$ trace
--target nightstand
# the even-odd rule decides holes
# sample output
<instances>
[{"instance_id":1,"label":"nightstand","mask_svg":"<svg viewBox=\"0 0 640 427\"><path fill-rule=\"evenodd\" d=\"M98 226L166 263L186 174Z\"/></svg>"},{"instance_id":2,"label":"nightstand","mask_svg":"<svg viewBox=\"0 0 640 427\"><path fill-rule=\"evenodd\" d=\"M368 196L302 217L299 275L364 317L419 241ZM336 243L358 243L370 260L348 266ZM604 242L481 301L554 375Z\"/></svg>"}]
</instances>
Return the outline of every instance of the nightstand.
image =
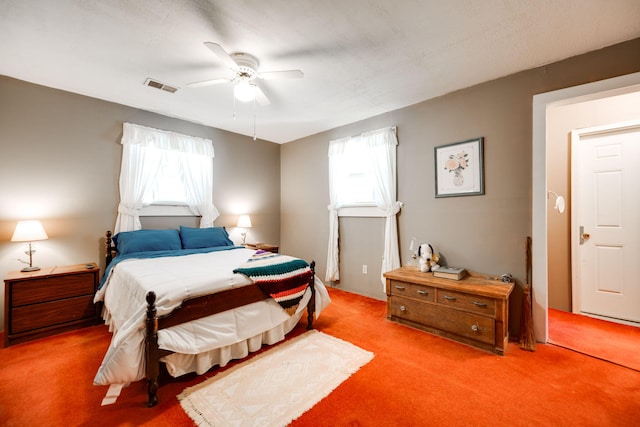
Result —
<instances>
[{"instance_id":1,"label":"nightstand","mask_svg":"<svg viewBox=\"0 0 640 427\"><path fill-rule=\"evenodd\" d=\"M256 249L254 250L260 249L266 251L268 251L274 253L278 253L279 251L279 247L280 246L263 243L248 243L244 246L250 249Z\"/></svg>"},{"instance_id":2,"label":"nightstand","mask_svg":"<svg viewBox=\"0 0 640 427\"><path fill-rule=\"evenodd\" d=\"M98 286L99 268L95 263L64 266L49 267L33 272L11 272L4 278L5 288L4 347L100 323L98 307L92 302Z\"/></svg>"}]
</instances>

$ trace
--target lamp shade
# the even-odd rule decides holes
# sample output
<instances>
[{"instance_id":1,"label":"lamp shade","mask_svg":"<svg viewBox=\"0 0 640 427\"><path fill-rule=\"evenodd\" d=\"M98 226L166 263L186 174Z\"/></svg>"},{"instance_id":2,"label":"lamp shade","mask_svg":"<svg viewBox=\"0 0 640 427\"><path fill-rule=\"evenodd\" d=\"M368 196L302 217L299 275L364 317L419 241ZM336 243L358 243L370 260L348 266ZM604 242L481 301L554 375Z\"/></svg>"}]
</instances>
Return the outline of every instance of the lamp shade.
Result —
<instances>
[{"instance_id":1,"label":"lamp shade","mask_svg":"<svg viewBox=\"0 0 640 427\"><path fill-rule=\"evenodd\" d=\"M28 220L26 221L19 221L17 225L13 235L10 241L17 242L28 242L40 240L44 240L49 239L40 221L36 220Z\"/></svg>"},{"instance_id":2,"label":"lamp shade","mask_svg":"<svg viewBox=\"0 0 640 427\"><path fill-rule=\"evenodd\" d=\"M249 215L240 215L238 219L237 226L237 227L242 228L251 228L252 224Z\"/></svg>"}]
</instances>

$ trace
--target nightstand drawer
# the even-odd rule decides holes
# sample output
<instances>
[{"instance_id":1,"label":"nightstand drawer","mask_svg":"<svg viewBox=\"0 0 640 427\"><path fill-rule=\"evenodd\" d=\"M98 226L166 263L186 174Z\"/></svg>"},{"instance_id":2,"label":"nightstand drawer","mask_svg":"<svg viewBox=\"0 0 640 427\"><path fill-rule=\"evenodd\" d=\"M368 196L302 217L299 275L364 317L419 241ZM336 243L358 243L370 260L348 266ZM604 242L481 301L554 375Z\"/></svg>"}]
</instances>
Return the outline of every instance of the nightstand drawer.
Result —
<instances>
[{"instance_id":1,"label":"nightstand drawer","mask_svg":"<svg viewBox=\"0 0 640 427\"><path fill-rule=\"evenodd\" d=\"M495 299L481 296L479 295L473 295L442 289L438 289L437 302L442 305L482 314L489 316L495 316L496 304Z\"/></svg>"},{"instance_id":2,"label":"nightstand drawer","mask_svg":"<svg viewBox=\"0 0 640 427\"><path fill-rule=\"evenodd\" d=\"M390 294L399 296L415 298L425 301L433 302L435 298L435 292L433 287L393 280L390 280Z\"/></svg>"},{"instance_id":3,"label":"nightstand drawer","mask_svg":"<svg viewBox=\"0 0 640 427\"><path fill-rule=\"evenodd\" d=\"M18 307L30 304L39 303L63 299L81 295L92 295L94 292L94 275L92 271L86 274L65 275L45 278L32 279L27 281L18 282L13 285L12 302L12 307Z\"/></svg>"},{"instance_id":4,"label":"nightstand drawer","mask_svg":"<svg viewBox=\"0 0 640 427\"><path fill-rule=\"evenodd\" d=\"M95 318L95 307L93 303L93 297L91 295L25 306L12 309L12 317L11 332L12 334L24 332L44 327L52 326L64 323L91 318Z\"/></svg>"}]
</instances>

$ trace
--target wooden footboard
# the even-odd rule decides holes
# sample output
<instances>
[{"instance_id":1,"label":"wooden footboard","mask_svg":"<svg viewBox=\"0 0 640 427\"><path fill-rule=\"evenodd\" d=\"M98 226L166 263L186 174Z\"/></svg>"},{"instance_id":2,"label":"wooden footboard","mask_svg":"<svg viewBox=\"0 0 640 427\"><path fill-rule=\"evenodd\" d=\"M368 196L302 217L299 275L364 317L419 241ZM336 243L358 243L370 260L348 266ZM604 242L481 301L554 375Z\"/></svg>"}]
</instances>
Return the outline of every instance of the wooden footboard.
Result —
<instances>
[{"instance_id":1,"label":"wooden footboard","mask_svg":"<svg viewBox=\"0 0 640 427\"><path fill-rule=\"evenodd\" d=\"M158 402L157 393L159 385L158 380L160 369L160 359L174 352L160 349L158 343L158 331L187 322L266 299L265 294L257 285L248 285L213 294L185 300L182 305L166 316L157 317L155 304L156 296L154 292L149 292L146 297L147 302L145 351L146 375L148 382L148 398L146 405L153 408ZM309 264L313 273L309 283L311 290L311 297L307 305L307 329L313 329L313 318L315 311L315 260Z\"/></svg>"}]
</instances>

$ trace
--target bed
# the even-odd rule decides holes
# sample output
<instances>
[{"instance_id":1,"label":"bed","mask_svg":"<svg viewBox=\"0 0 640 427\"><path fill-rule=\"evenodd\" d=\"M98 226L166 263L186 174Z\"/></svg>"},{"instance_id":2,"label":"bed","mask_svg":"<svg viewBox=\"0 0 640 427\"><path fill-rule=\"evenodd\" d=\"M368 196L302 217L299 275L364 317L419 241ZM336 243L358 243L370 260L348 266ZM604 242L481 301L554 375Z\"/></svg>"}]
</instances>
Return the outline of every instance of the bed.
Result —
<instances>
[{"instance_id":1,"label":"bed","mask_svg":"<svg viewBox=\"0 0 640 427\"><path fill-rule=\"evenodd\" d=\"M158 403L159 376L161 363L165 365L169 374L176 377L192 372L202 374L215 365L224 366L231 360L242 358L266 344L270 345L282 340L302 318L306 308L308 329L313 328L313 320L330 301L326 288L314 274L315 263L284 255L235 246L222 226L200 229L180 226L179 230L141 230L116 234L106 233L106 269L93 302L103 304L102 316L114 336L94 380L94 385L111 385L106 399L114 402L121 386L147 378L147 404L150 408Z\"/></svg>"}]
</instances>

